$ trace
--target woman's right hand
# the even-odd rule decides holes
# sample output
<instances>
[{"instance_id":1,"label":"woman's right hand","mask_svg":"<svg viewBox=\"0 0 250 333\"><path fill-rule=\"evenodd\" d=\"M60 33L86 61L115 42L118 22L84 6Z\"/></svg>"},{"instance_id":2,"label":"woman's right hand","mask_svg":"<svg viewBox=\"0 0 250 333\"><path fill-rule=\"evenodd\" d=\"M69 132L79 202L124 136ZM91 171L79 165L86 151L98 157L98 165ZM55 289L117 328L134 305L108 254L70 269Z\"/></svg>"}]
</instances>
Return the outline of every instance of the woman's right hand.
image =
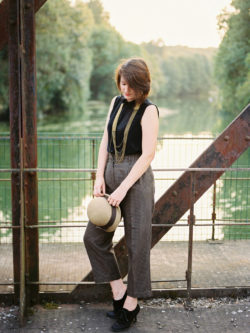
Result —
<instances>
[{"instance_id":1,"label":"woman's right hand","mask_svg":"<svg viewBox=\"0 0 250 333\"><path fill-rule=\"evenodd\" d=\"M104 196L105 192L105 181L103 176L97 176L95 181L94 188L94 193L93 191L94 196L98 197L100 196Z\"/></svg>"}]
</instances>

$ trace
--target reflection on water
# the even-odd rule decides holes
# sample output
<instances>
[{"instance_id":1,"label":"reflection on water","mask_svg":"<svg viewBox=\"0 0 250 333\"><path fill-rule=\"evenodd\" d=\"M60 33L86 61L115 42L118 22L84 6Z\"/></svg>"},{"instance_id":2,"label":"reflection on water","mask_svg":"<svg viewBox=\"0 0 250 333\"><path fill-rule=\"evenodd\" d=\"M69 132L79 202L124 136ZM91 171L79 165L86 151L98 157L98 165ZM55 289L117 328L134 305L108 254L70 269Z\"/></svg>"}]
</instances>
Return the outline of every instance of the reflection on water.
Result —
<instances>
[{"instance_id":1,"label":"reflection on water","mask_svg":"<svg viewBox=\"0 0 250 333\"><path fill-rule=\"evenodd\" d=\"M213 139L207 135L207 137L202 136L192 139L191 135L185 135L181 137L173 136L172 137L160 140L158 144L156 156L152 164L152 169L167 168L187 168L211 143ZM194 213L198 223L206 223L211 222L213 193L213 189L212 187L196 202ZM162 195L182 173L182 171L156 171L154 173L156 186L155 201L157 201ZM91 199L90 195L82 201L81 205L69 210L68 216L64 221L79 221L87 219L86 210L87 204ZM161 239L167 241L188 240L188 227L174 227ZM69 231L65 227L58 236L58 240L63 238L68 239L70 232L72 236L72 241L82 241L82 236L83 232L82 228L73 228ZM206 240L211 238L212 232L212 228L207 226L203 227L198 226L194 228L194 240ZM215 234L215 239L223 239L223 234L222 227L216 227ZM114 238L114 241L118 241L123 235L123 228L117 228ZM177 224L182 224L186 222L189 212L187 212ZM203 222L198 220L200 219L207 220ZM218 208L216 213L219 214Z\"/></svg>"},{"instance_id":2,"label":"reflection on water","mask_svg":"<svg viewBox=\"0 0 250 333\"><path fill-rule=\"evenodd\" d=\"M182 137L178 136L173 136L159 140L156 156L152 164L152 169L167 168L186 168L207 148L212 141L211 136L197 138L193 139L190 135L183 135ZM48 241L49 237L53 236L53 241L70 242L82 242L84 228L62 228L53 231L53 235L45 232L41 235L44 242ZM154 171L156 186L155 200L158 200L160 197L173 183L182 173L182 171ZM67 213L60 219L62 223L72 221L76 222L87 220L87 205L91 198L91 194L82 198L79 205L72 205L68 208ZM202 219L211 221L212 209L212 203L213 189L211 188L195 203L195 214L197 220ZM174 227L162 238L169 241L176 240L188 240L188 227ZM212 234L211 227L195 227L194 236L194 240L203 240L210 239ZM114 239L117 242L123 235L123 228L117 228ZM223 238L222 227L217 227L215 236L218 240ZM185 220L187 219L188 212L181 218ZM178 223L184 223L183 220Z\"/></svg>"},{"instance_id":3,"label":"reflection on water","mask_svg":"<svg viewBox=\"0 0 250 333\"><path fill-rule=\"evenodd\" d=\"M198 135L202 133L211 133L215 134L216 130L216 124L219 123L218 112L212 103L206 98L202 99L166 100L151 100L159 107L160 115L160 121L159 136L163 136L164 134L179 135L190 133L193 135ZM66 115L62 116L56 116L38 120L38 131L49 132L83 133L102 133L103 131L109 107L109 105L98 101L90 101L87 105L87 112L83 115L78 115L77 117L68 119Z\"/></svg>"},{"instance_id":4,"label":"reflection on water","mask_svg":"<svg viewBox=\"0 0 250 333\"><path fill-rule=\"evenodd\" d=\"M205 100L153 101L159 106L160 114L160 121L159 138L156 155L152 165L153 169L164 168L187 168L211 143L216 134L216 126L219 121L216 110L206 98ZM44 133L44 139L39 141L38 148L38 161L39 167L50 168L93 168L93 146L96 166L99 143L95 147L95 143L82 138L87 134L102 133L109 105L93 101L88 104L88 112L84 115L74 119L68 119L64 117L54 117L37 121L39 133L46 132L53 136L52 132L63 138L49 140ZM39 220L52 224L56 221L74 223L87 220L87 205L91 198L91 181L79 180L87 175L72 173L44 173L39 175ZM78 228L64 228L40 229L41 242L51 241L56 242L82 242L84 227ZM156 185L155 201L159 199L162 195L183 172L177 171L154 172ZM197 223L201 223L199 219L211 221L213 188L211 187L195 204L195 214ZM11 198L10 183L7 190L2 187L0 194L0 204L5 204L5 208L0 210L0 221L9 221L12 217L5 215L10 213L11 209L10 202ZM188 240L188 227L173 227L162 240ZM230 215L231 209L236 209L231 201L231 191L228 186L223 199L229 206L225 214L225 206L216 206L217 216ZM195 227L194 226L194 240L200 240L211 239L212 227ZM11 230L0 231L0 235L5 233L4 242L11 242ZM222 239L224 235L224 229L216 227L215 238ZM123 228L117 228L114 240L117 241L123 234ZM81 133L82 139L78 136L67 138L67 133ZM4 147L4 154L9 154L8 148ZM6 160L0 167L8 167ZM186 221L188 212L181 218ZM76 179L70 182L66 178ZM51 180L54 176L58 180Z\"/></svg>"},{"instance_id":5,"label":"reflection on water","mask_svg":"<svg viewBox=\"0 0 250 333\"><path fill-rule=\"evenodd\" d=\"M172 136L170 137L164 136L164 139L160 140L155 158L152 164L153 169L162 168L188 168L194 161L212 142L213 138L208 133L205 135L199 135L194 138L193 139L191 134L179 136ZM197 223L211 223L213 195L213 189L211 186L195 204L194 209L194 215L195 213ZM156 188L155 199L158 200L176 180L182 175L184 171L159 171L155 172ZM163 238L163 240L188 240L188 227L182 226L178 227L173 227ZM211 238L212 231L211 227L203 227L195 226L194 231L194 240L205 240ZM222 228L216 227L216 239L222 239L223 235ZM187 223L187 216L189 215L189 211L183 215L179 224ZM199 219L208 220L204 222L198 221Z\"/></svg>"}]
</instances>

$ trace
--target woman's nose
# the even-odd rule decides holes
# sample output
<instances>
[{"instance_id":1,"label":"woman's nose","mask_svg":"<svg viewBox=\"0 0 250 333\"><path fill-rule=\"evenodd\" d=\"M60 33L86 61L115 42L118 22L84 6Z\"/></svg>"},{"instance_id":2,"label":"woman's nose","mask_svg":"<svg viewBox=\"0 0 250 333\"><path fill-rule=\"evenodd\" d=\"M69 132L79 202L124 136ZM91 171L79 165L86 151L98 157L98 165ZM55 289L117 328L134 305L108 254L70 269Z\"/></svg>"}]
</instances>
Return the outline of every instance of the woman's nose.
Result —
<instances>
[{"instance_id":1,"label":"woman's nose","mask_svg":"<svg viewBox=\"0 0 250 333\"><path fill-rule=\"evenodd\" d=\"M125 88L125 93L129 93L130 89L127 85Z\"/></svg>"}]
</instances>

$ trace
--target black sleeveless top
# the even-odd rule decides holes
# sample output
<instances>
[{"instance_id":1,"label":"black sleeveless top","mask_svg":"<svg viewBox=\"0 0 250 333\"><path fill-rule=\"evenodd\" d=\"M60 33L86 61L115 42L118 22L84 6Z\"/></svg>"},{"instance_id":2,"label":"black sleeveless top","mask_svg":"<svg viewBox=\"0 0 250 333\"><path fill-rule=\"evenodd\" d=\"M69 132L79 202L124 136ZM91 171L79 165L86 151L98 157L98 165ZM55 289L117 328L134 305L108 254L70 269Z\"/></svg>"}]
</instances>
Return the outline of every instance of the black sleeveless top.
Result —
<instances>
[{"instance_id":1,"label":"black sleeveless top","mask_svg":"<svg viewBox=\"0 0 250 333\"><path fill-rule=\"evenodd\" d=\"M125 128L135 105L135 101L127 101L124 96L117 96L115 100L113 108L111 112L110 117L107 128L108 132L108 140L107 151L111 153L115 153L114 148L112 137L112 127L114 119L122 102L124 104L118 120L116 131L116 144L121 148L117 150L119 151L121 150L122 142ZM125 155L140 153L142 153L142 130L140 122L145 110L147 106L154 104L147 98L140 106L133 120L130 128L128 134L127 143L125 153ZM159 111L156 105L158 113L159 117Z\"/></svg>"}]
</instances>

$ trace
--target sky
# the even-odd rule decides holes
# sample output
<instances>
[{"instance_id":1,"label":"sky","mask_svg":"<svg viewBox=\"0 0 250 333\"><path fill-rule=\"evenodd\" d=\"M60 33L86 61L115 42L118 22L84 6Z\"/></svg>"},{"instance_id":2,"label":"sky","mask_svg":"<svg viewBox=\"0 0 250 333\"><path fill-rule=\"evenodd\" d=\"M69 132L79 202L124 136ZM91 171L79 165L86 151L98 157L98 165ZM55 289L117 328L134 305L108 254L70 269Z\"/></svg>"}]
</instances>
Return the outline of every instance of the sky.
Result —
<instances>
[{"instance_id":1,"label":"sky","mask_svg":"<svg viewBox=\"0 0 250 333\"><path fill-rule=\"evenodd\" d=\"M217 28L217 21L216 16L225 8L232 11L232 7L230 6L231 0L101 0L104 8L110 15L110 23L121 33L125 40L137 43L146 42L153 40L162 39L166 45L183 45L191 47L218 47L222 38L221 32L220 35Z\"/></svg>"}]
</instances>

